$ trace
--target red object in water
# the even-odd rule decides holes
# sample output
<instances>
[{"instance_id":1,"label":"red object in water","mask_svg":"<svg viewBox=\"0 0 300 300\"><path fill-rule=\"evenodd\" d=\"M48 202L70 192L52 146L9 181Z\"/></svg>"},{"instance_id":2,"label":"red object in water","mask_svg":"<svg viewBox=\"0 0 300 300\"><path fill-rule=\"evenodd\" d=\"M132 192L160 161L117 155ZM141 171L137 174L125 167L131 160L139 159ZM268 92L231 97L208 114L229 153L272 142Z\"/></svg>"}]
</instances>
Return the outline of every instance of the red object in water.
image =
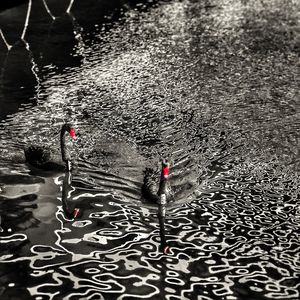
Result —
<instances>
[{"instance_id":1,"label":"red object in water","mask_svg":"<svg viewBox=\"0 0 300 300\"><path fill-rule=\"evenodd\" d=\"M169 166L167 165L168 166L164 166L163 169L163 177L166 178L169 176Z\"/></svg>"},{"instance_id":2,"label":"red object in water","mask_svg":"<svg viewBox=\"0 0 300 300\"><path fill-rule=\"evenodd\" d=\"M74 219L78 216L79 212L79 208L75 208L73 212L73 215Z\"/></svg>"},{"instance_id":3,"label":"red object in water","mask_svg":"<svg viewBox=\"0 0 300 300\"><path fill-rule=\"evenodd\" d=\"M167 255L167 254L171 254L170 253L171 248L168 246L166 246L165 248L164 246L163 253Z\"/></svg>"},{"instance_id":4,"label":"red object in water","mask_svg":"<svg viewBox=\"0 0 300 300\"><path fill-rule=\"evenodd\" d=\"M70 128L70 136L73 138L71 139L75 139L75 130L72 128Z\"/></svg>"}]
</instances>

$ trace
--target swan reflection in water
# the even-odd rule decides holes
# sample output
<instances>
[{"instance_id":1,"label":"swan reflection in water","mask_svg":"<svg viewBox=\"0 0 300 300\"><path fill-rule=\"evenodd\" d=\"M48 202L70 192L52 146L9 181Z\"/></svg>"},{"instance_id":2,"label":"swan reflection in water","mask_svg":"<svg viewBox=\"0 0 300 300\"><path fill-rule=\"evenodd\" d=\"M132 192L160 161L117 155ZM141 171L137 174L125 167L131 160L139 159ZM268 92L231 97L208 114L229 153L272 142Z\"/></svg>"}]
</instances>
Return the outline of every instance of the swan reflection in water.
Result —
<instances>
[{"instance_id":1,"label":"swan reflection in water","mask_svg":"<svg viewBox=\"0 0 300 300\"><path fill-rule=\"evenodd\" d=\"M72 196L76 194L76 188L72 184L72 174L69 170L69 172L65 172L62 184L62 195L61 199L62 203L62 207L64 214L65 218L70 221L81 218L84 213L84 209L88 201L85 197L80 201ZM166 206L167 203L166 198L166 194L167 182L169 174L169 164L162 162L162 170L158 192L158 200L156 204L158 205L158 209L157 213L159 226L160 238L160 247L161 251L165 254L170 254L170 247L167 242L165 234Z\"/></svg>"},{"instance_id":2,"label":"swan reflection in water","mask_svg":"<svg viewBox=\"0 0 300 300\"><path fill-rule=\"evenodd\" d=\"M75 219L81 216L81 211L78 206L76 201L72 201L72 191L74 191L74 189L71 184L72 184L72 173L70 172L66 172L63 179L62 188L62 207L66 218L69 219Z\"/></svg>"},{"instance_id":3,"label":"swan reflection in water","mask_svg":"<svg viewBox=\"0 0 300 300\"><path fill-rule=\"evenodd\" d=\"M167 243L165 235L165 229L166 207L167 201L173 200L173 194L170 185L168 181L169 177L169 163L167 159L163 159L161 163L161 169L159 185L157 190L156 176L157 177L153 169L148 168L145 170L144 183L142 187L142 193L145 198L151 201L155 201L158 206L158 216L160 232L161 248L164 254L169 253L170 249Z\"/></svg>"}]
</instances>

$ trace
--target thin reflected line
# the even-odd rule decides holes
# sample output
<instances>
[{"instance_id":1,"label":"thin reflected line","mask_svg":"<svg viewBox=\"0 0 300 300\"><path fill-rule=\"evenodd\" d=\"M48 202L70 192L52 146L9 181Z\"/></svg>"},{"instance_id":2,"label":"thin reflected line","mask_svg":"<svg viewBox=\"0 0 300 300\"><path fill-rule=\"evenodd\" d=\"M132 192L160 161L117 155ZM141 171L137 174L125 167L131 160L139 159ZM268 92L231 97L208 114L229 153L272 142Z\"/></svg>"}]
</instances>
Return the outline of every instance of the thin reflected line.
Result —
<instances>
[{"instance_id":1,"label":"thin reflected line","mask_svg":"<svg viewBox=\"0 0 300 300\"><path fill-rule=\"evenodd\" d=\"M42 0L46 10L53 20L55 20L55 15L54 17L50 10L45 0Z\"/></svg>"},{"instance_id":2,"label":"thin reflected line","mask_svg":"<svg viewBox=\"0 0 300 300\"><path fill-rule=\"evenodd\" d=\"M37 68L38 70L38 65L35 63L32 52L30 48L29 44L25 39L26 32L29 24L29 21L31 12L32 4L32 0L29 0L28 5L27 13L25 21L24 26L23 32L21 36L21 40L25 43L25 46L30 55L30 59L32 66L31 65L31 70L36 79L37 83L36 92L37 90L37 95L39 95L40 85L40 80L38 75L36 71Z\"/></svg>"},{"instance_id":3,"label":"thin reflected line","mask_svg":"<svg viewBox=\"0 0 300 300\"><path fill-rule=\"evenodd\" d=\"M36 71L37 69L38 71L38 65L35 63L32 52L31 51L28 46L28 50L30 51L32 67L31 66L31 70L35 77L37 81L36 90L37 97L39 100L40 90L40 79Z\"/></svg>"},{"instance_id":4,"label":"thin reflected line","mask_svg":"<svg viewBox=\"0 0 300 300\"><path fill-rule=\"evenodd\" d=\"M35 77L37 82L36 89L37 96L39 99L40 89L40 79L36 71L37 69L38 71L38 65L35 63L33 54L31 50L28 42L23 38L22 39L25 44L25 47L29 53L30 56L31 66L30 70L31 68L32 73Z\"/></svg>"},{"instance_id":5,"label":"thin reflected line","mask_svg":"<svg viewBox=\"0 0 300 300\"><path fill-rule=\"evenodd\" d=\"M70 13L70 11L72 7L75 0L71 0L69 5L66 11L68 13Z\"/></svg>"},{"instance_id":6,"label":"thin reflected line","mask_svg":"<svg viewBox=\"0 0 300 300\"><path fill-rule=\"evenodd\" d=\"M23 32L21 36L21 40L25 40L24 39L28 25L29 21L29 19L31 11L32 4L32 0L29 0L28 5L27 13L25 21L24 26ZM27 48L27 45L26 46Z\"/></svg>"},{"instance_id":7,"label":"thin reflected line","mask_svg":"<svg viewBox=\"0 0 300 300\"><path fill-rule=\"evenodd\" d=\"M74 38L77 40L79 48L80 54L83 58L84 57L83 50L85 47L85 45L82 36L81 31L82 33L83 29L77 22L75 17L71 12L67 11L67 13L70 17L72 22L73 28ZM73 1L75 0L71 0Z\"/></svg>"},{"instance_id":8,"label":"thin reflected line","mask_svg":"<svg viewBox=\"0 0 300 300\"><path fill-rule=\"evenodd\" d=\"M8 51L13 47L7 42L3 33L1 29L0 30L0 34L6 46Z\"/></svg>"}]
</instances>

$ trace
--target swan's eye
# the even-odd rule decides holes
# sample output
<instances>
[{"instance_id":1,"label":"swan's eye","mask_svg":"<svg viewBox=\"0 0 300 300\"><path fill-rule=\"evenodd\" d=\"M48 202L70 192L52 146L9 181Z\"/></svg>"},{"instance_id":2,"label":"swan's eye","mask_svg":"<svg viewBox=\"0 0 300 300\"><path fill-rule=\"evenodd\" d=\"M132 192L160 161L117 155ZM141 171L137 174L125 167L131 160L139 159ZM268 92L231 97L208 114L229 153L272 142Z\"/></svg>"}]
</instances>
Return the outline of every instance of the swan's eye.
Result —
<instances>
[{"instance_id":1,"label":"swan's eye","mask_svg":"<svg viewBox=\"0 0 300 300\"><path fill-rule=\"evenodd\" d=\"M70 136L73 138L71 139L75 139L75 130L72 128L70 128Z\"/></svg>"}]
</instances>

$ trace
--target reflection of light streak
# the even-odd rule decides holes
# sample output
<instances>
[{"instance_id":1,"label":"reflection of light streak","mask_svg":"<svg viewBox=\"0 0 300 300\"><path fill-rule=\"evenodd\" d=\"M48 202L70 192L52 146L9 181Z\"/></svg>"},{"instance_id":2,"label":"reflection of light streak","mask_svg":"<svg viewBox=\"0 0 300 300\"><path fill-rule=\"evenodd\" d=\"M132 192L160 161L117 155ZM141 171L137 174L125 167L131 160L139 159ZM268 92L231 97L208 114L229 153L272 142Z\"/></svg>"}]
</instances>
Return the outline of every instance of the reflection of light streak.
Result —
<instances>
[{"instance_id":1,"label":"reflection of light streak","mask_svg":"<svg viewBox=\"0 0 300 300\"><path fill-rule=\"evenodd\" d=\"M6 40L4 35L1 29L0 30L0 34L8 50L9 51L12 47Z\"/></svg>"},{"instance_id":2,"label":"reflection of light streak","mask_svg":"<svg viewBox=\"0 0 300 300\"><path fill-rule=\"evenodd\" d=\"M56 18L51 12L46 2L46 0L42 0L46 10L53 20L57 19ZM69 14L75 0L70 0L70 2L65 12Z\"/></svg>"},{"instance_id":3,"label":"reflection of light streak","mask_svg":"<svg viewBox=\"0 0 300 300\"><path fill-rule=\"evenodd\" d=\"M36 71L38 68L38 67L33 58L33 55L30 49L29 43L25 40L25 37L26 33L29 23L30 16L32 8L32 0L29 0L28 5L24 26L20 39L24 42L25 46L25 48L29 51L31 64L32 64L31 70L36 79L37 83L36 90L37 90L37 94L39 94L40 80L38 75ZM1 29L0 30L0 34L7 48L8 52L12 49L13 46L9 44L6 40L4 35Z\"/></svg>"},{"instance_id":4,"label":"reflection of light streak","mask_svg":"<svg viewBox=\"0 0 300 300\"><path fill-rule=\"evenodd\" d=\"M6 236L2 238L1 237L0 243L7 243L19 241L25 241L27 238L28 237L24 234L11 234L13 235Z\"/></svg>"},{"instance_id":5,"label":"reflection of light streak","mask_svg":"<svg viewBox=\"0 0 300 300\"><path fill-rule=\"evenodd\" d=\"M29 0L28 5L28 7L25 21L24 26L24 28L21 36L21 40L25 40L24 39L28 25L29 21L29 19L31 11L32 4L32 0Z\"/></svg>"},{"instance_id":6,"label":"reflection of light streak","mask_svg":"<svg viewBox=\"0 0 300 300\"><path fill-rule=\"evenodd\" d=\"M68 14L69 14L73 4L75 0L70 0L70 3L66 11Z\"/></svg>"},{"instance_id":7,"label":"reflection of light streak","mask_svg":"<svg viewBox=\"0 0 300 300\"><path fill-rule=\"evenodd\" d=\"M31 70L35 77L37 82L36 91L37 89L37 95L39 94L40 86L40 80L38 75L36 72L37 69L38 71L38 67L33 58L32 52L31 52L29 44L25 39L26 32L28 27L30 17L32 5L32 0L29 0L28 5L28 7L23 31L21 36L21 40L24 41L26 49L29 51L30 55L30 60L32 65Z\"/></svg>"},{"instance_id":8,"label":"reflection of light streak","mask_svg":"<svg viewBox=\"0 0 300 300\"><path fill-rule=\"evenodd\" d=\"M32 0L29 0L24 25L20 39L24 43L26 48L29 52L31 65L31 71L36 79L37 83L36 88L36 98L39 98L40 90L40 79L38 73L38 66L34 59L34 56L30 48L29 44L26 40L26 36L28 25L29 27L30 18L32 10ZM69 15L72 21L73 27L74 36L78 43L78 48L79 49L81 56L84 48L84 45L81 33L82 29L76 21L75 17L70 13L70 11L73 5L75 0L70 0L68 7L65 12ZM14 45L10 45L6 39L2 30L0 28L0 35L6 47L8 52L12 49ZM52 19L55 20L56 18L51 12L47 4L46 0L42 0L43 6L44 4L45 9ZM4 74L2 69L1 76Z\"/></svg>"},{"instance_id":9,"label":"reflection of light streak","mask_svg":"<svg viewBox=\"0 0 300 300\"><path fill-rule=\"evenodd\" d=\"M55 241L55 245L57 246L61 249L67 253L71 254L73 257L74 253L73 252L68 250L67 248L62 245L63 244L63 240L62 239L61 234L65 232L67 229L64 225L63 219L62 221L59 217L60 213L60 209L58 207L58 211L56 213L56 218L59 222L61 227L55 230L54 229L55 236L56 234L57 240Z\"/></svg>"},{"instance_id":10,"label":"reflection of light streak","mask_svg":"<svg viewBox=\"0 0 300 300\"><path fill-rule=\"evenodd\" d=\"M37 98L39 98L40 88L40 80L38 74L37 75L36 70L38 70L38 67L33 58L33 55L31 55L31 61L32 65L31 70L35 77L37 81L36 91L37 93ZM31 54L32 53L29 48L27 49L29 50Z\"/></svg>"},{"instance_id":11,"label":"reflection of light streak","mask_svg":"<svg viewBox=\"0 0 300 300\"><path fill-rule=\"evenodd\" d=\"M24 36L22 36L22 40L25 44L25 46L28 51L30 56L31 68L30 68L32 72L36 79L37 83L36 87L37 96L39 95L40 89L40 79L36 71L38 70L38 66L35 62L33 58L33 55L31 50L30 49L29 43L24 39L25 37L26 30L24 30ZM27 29L27 24L26 27Z\"/></svg>"},{"instance_id":12,"label":"reflection of light streak","mask_svg":"<svg viewBox=\"0 0 300 300\"><path fill-rule=\"evenodd\" d=\"M84 44L81 32L83 31L83 29L78 23L76 20L75 16L69 11L67 9L67 13L70 17L72 21L73 29L74 36L75 38L78 42L78 51L80 55L84 58L84 53L85 44ZM75 0L72 0L72 4L73 2Z\"/></svg>"},{"instance_id":13,"label":"reflection of light streak","mask_svg":"<svg viewBox=\"0 0 300 300\"><path fill-rule=\"evenodd\" d=\"M50 10L45 0L42 0L44 5L47 12L54 21L55 19L55 15L54 17Z\"/></svg>"},{"instance_id":14,"label":"reflection of light streak","mask_svg":"<svg viewBox=\"0 0 300 300\"><path fill-rule=\"evenodd\" d=\"M81 198L89 197L90 198L94 198L100 196L104 197L112 195L110 194L112 193L101 192L99 193L94 194L88 193L84 193L77 196L73 198L73 200L77 200Z\"/></svg>"}]
</instances>

